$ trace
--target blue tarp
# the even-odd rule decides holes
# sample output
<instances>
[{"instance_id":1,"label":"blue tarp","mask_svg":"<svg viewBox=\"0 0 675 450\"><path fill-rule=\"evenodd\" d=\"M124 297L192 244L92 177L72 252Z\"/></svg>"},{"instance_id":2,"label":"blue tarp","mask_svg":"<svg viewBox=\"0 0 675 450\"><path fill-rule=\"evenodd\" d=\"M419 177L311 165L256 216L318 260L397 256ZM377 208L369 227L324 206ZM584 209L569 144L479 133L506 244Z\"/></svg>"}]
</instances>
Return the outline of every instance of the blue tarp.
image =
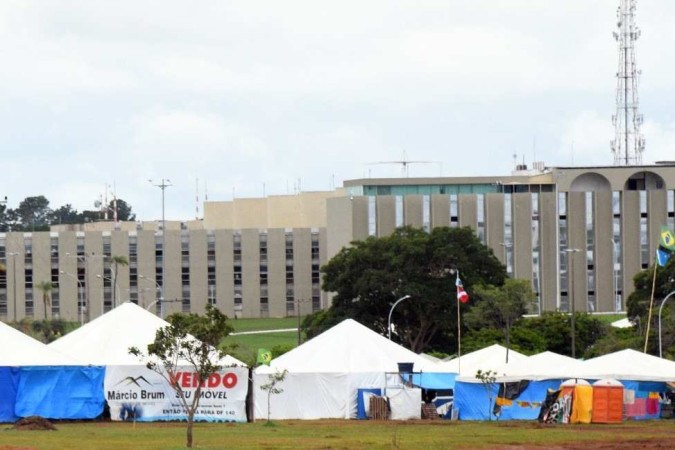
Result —
<instances>
[{"instance_id":1,"label":"blue tarp","mask_svg":"<svg viewBox=\"0 0 675 450\"><path fill-rule=\"evenodd\" d=\"M376 394L374 395L381 396L383 391L379 388L359 388L357 391L357 419L368 419L366 412L366 407L364 399L364 394L367 393Z\"/></svg>"},{"instance_id":2,"label":"blue tarp","mask_svg":"<svg viewBox=\"0 0 675 450\"><path fill-rule=\"evenodd\" d=\"M19 368L19 384L16 392L15 415L19 417L25 417L35 415L52 419L90 419L98 417L103 411L104 404L103 385L105 371L103 367L85 366L34 366Z\"/></svg>"},{"instance_id":3,"label":"blue tarp","mask_svg":"<svg viewBox=\"0 0 675 450\"><path fill-rule=\"evenodd\" d=\"M412 376L412 384L424 389L445 390L449 390L454 388L457 375L453 373L424 373L414 373Z\"/></svg>"},{"instance_id":4,"label":"blue tarp","mask_svg":"<svg viewBox=\"0 0 675 450\"><path fill-rule=\"evenodd\" d=\"M496 419L491 414L495 399L498 392L498 384L485 385L482 383L473 383L457 381L455 384L454 395L454 403L453 408L458 411L458 418L461 420L485 420ZM488 392L492 398L492 403L489 403Z\"/></svg>"},{"instance_id":5,"label":"blue tarp","mask_svg":"<svg viewBox=\"0 0 675 450\"><path fill-rule=\"evenodd\" d=\"M10 367L0 367L0 423L5 422L13 422L18 419L15 414L15 407L17 388L19 380L19 369Z\"/></svg>"},{"instance_id":6,"label":"blue tarp","mask_svg":"<svg viewBox=\"0 0 675 450\"><path fill-rule=\"evenodd\" d=\"M517 398L512 401L511 405L502 405L499 420L537 420L543 403L546 397L548 389L558 390L562 380L545 380L543 381L531 381L526 388Z\"/></svg>"},{"instance_id":7,"label":"blue tarp","mask_svg":"<svg viewBox=\"0 0 675 450\"><path fill-rule=\"evenodd\" d=\"M487 386L482 383L472 383L457 381L454 392L454 408L458 409L459 420L494 420L498 419L492 413L499 387L497 383ZM502 406L498 420L536 420L538 416L543 402L546 396L547 388L556 389L560 386L561 380L546 380L544 381L532 381L517 399L513 400L511 404ZM491 404L488 396L488 390L492 399Z\"/></svg>"}]
</instances>

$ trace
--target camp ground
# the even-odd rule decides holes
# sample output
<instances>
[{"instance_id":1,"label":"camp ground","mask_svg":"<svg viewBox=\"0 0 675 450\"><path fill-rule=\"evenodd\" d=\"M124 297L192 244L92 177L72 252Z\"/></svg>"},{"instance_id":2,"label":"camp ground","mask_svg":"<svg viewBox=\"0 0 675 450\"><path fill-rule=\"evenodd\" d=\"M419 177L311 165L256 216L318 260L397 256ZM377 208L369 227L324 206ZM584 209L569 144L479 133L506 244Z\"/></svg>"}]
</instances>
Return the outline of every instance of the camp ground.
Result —
<instances>
[{"instance_id":1,"label":"camp ground","mask_svg":"<svg viewBox=\"0 0 675 450\"><path fill-rule=\"evenodd\" d=\"M628 420L667 418L672 410L672 392L675 387L675 362L627 349L585 361L547 352L529 356L495 345L443 361L414 353L349 318L283 355L253 369L228 355L220 362L224 368L209 381L198 420L214 422L243 422L271 418L276 420L359 419L406 420L427 418L466 421L514 420L571 423L613 423ZM49 419L96 420L106 412L112 421L171 421L185 419L180 406L171 401L172 391L165 379L147 368L127 351L132 346L144 348L153 341L156 331L168 323L132 303L125 303L47 346L6 325L0 323L0 338L16 351L0 353L0 422L11 422L35 414ZM275 374L284 374L274 395L263 388ZM188 389L193 382L188 369L175 376ZM477 371L492 375L487 378L476 378Z\"/></svg>"}]
</instances>

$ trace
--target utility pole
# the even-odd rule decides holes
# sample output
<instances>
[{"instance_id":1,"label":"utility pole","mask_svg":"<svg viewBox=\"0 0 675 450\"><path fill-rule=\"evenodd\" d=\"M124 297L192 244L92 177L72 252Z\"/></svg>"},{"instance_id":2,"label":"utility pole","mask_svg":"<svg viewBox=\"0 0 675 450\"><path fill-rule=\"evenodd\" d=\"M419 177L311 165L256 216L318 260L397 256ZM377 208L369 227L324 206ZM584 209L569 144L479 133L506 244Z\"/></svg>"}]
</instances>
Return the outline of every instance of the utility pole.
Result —
<instances>
[{"instance_id":1,"label":"utility pole","mask_svg":"<svg viewBox=\"0 0 675 450\"><path fill-rule=\"evenodd\" d=\"M150 178L149 182L154 186L160 188L162 192L162 233L161 238L162 248L161 271L161 284L157 283L160 289L160 298L164 299L165 269L165 264L166 252L165 241L166 232L165 221L165 192L166 188L172 186L170 180L162 178L160 184L154 184ZM160 302L160 317L164 318L164 302Z\"/></svg>"}]
</instances>

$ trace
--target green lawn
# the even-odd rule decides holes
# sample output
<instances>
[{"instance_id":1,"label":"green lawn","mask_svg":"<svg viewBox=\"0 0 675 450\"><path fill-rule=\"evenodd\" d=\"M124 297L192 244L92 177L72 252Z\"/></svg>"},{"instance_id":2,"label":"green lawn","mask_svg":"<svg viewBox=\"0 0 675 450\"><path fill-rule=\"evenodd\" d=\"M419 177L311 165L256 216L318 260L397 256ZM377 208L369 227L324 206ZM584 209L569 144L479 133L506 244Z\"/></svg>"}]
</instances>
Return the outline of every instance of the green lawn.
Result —
<instances>
[{"instance_id":1,"label":"green lawn","mask_svg":"<svg viewBox=\"0 0 675 450\"><path fill-rule=\"evenodd\" d=\"M282 318L259 318L233 319L228 320L228 323L234 328L234 332L240 332L264 330L282 329L291 328L296 328L298 322L297 317L286 317Z\"/></svg>"},{"instance_id":2,"label":"green lawn","mask_svg":"<svg viewBox=\"0 0 675 450\"><path fill-rule=\"evenodd\" d=\"M380 421L335 420L317 420L313 421L279 421L268 427L264 422L233 424L196 424L194 431L194 447L204 449L404 449L434 449L457 448L463 449L530 448L525 446L596 449L623 448L671 448L673 420L628 422L617 425L545 425L529 422ZM56 423L57 431L17 431L10 424L0 425L0 448L5 449L161 449L184 448L185 438L184 423L157 423L147 424L86 422L82 423Z\"/></svg>"},{"instance_id":3,"label":"green lawn","mask_svg":"<svg viewBox=\"0 0 675 450\"><path fill-rule=\"evenodd\" d=\"M229 346L235 345L234 349L227 351L233 356L250 365L254 365L259 348L264 348L268 350L272 350L276 347L281 347L292 348L297 346L298 336L296 329L299 320L295 317L290 317L286 318L244 319L229 320L230 325L235 329L234 333L286 329L294 328L294 331L277 332L228 336L223 342L224 345ZM274 358L279 355L273 355Z\"/></svg>"}]
</instances>

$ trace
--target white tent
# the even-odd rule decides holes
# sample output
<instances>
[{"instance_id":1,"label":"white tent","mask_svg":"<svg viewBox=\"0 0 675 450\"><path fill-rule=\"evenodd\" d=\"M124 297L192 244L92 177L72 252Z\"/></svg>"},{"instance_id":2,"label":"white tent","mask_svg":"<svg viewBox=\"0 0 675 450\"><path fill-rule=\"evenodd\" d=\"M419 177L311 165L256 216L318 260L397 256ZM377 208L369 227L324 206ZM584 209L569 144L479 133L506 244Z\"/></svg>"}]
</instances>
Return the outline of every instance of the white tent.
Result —
<instances>
[{"instance_id":1,"label":"white tent","mask_svg":"<svg viewBox=\"0 0 675 450\"><path fill-rule=\"evenodd\" d=\"M103 389L112 420L128 420L130 406L136 421L185 420L183 410L167 380L157 373L147 368L139 358L129 353L129 347L135 347L145 353L148 345L154 342L157 330L170 324L132 302L127 302L57 340L49 346L77 357L89 364L105 366ZM210 376L203 386L203 398L194 420L215 421L246 421L245 401L248 390L248 370L244 363L228 355L217 362L225 368ZM184 390L193 391L197 387L190 364L186 361L178 361L178 371L173 375Z\"/></svg>"},{"instance_id":2,"label":"white tent","mask_svg":"<svg viewBox=\"0 0 675 450\"><path fill-rule=\"evenodd\" d=\"M579 375L586 378L593 379L613 378L619 380L648 381L675 381L675 362L640 352L630 349L627 349L590 359L583 362L581 366Z\"/></svg>"},{"instance_id":3,"label":"white tent","mask_svg":"<svg viewBox=\"0 0 675 450\"><path fill-rule=\"evenodd\" d=\"M435 363L393 342L351 319L348 319L272 361L269 367L261 366L254 371L255 418L268 417L267 393L260 388L269 381L268 374L288 370L286 377L279 385L284 392L270 396L270 417L276 419L356 418L357 390L361 388L390 388L393 397L404 395L398 374L398 362L413 363L413 371L436 371ZM420 409L419 399L415 407L418 418Z\"/></svg>"},{"instance_id":4,"label":"white tent","mask_svg":"<svg viewBox=\"0 0 675 450\"><path fill-rule=\"evenodd\" d=\"M452 373L456 373L463 377L474 379L477 371L480 370L484 372L489 370L496 371L506 364L507 348L497 344L490 346L461 356L448 361L439 362L436 370L439 372ZM509 348L508 353L508 364L512 364L527 359L527 356Z\"/></svg>"},{"instance_id":5,"label":"white tent","mask_svg":"<svg viewBox=\"0 0 675 450\"><path fill-rule=\"evenodd\" d=\"M433 371L436 367L435 363L393 342L355 321L351 319L346 319L339 324L272 361L269 367L296 372L398 372L397 362L407 362L414 363L414 371Z\"/></svg>"},{"instance_id":6,"label":"white tent","mask_svg":"<svg viewBox=\"0 0 675 450\"><path fill-rule=\"evenodd\" d=\"M41 366L49 366L80 365L77 359L60 352L48 346L4 323L0 322L0 340L4 351L0 352L0 367Z\"/></svg>"},{"instance_id":7,"label":"white tent","mask_svg":"<svg viewBox=\"0 0 675 450\"><path fill-rule=\"evenodd\" d=\"M503 382L527 380L565 379L580 373L582 362L573 358L548 351L547 351L505 364L496 369L498 382Z\"/></svg>"},{"instance_id":8,"label":"white tent","mask_svg":"<svg viewBox=\"0 0 675 450\"><path fill-rule=\"evenodd\" d=\"M158 329L170 324L148 311L131 302L126 302L48 345L52 348L72 356L88 364L109 366L116 365L137 365L141 363L138 358L128 353L130 347L136 347L143 352L147 351L147 345L153 342ZM244 363L228 355L219 363L225 366L245 366Z\"/></svg>"}]
</instances>

